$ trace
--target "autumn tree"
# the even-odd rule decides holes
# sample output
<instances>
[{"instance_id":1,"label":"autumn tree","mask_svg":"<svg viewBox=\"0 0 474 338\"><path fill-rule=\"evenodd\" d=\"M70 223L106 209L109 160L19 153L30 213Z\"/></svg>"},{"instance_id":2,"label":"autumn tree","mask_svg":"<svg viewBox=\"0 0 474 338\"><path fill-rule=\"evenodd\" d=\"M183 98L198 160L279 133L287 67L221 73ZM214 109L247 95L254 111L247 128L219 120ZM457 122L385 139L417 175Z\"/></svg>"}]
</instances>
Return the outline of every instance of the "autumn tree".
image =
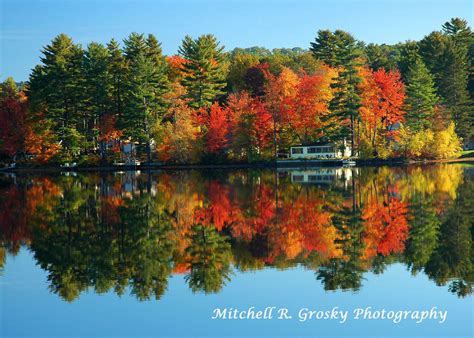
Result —
<instances>
[{"instance_id":1,"label":"autumn tree","mask_svg":"<svg viewBox=\"0 0 474 338\"><path fill-rule=\"evenodd\" d=\"M361 90L362 104L360 110L362 142L361 147L361 155L378 156L382 156L381 151L384 151L383 158L391 154L385 152L390 149L389 142L391 138L396 132L395 127L401 122L403 122L405 113L405 90L399 71L386 71L382 68L374 72L365 68L361 70L361 76L363 80L360 85ZM370 144L363 143L368 140Z\"/></svg>"},{"instance_id":2,"label":"autumn tree","mask_svg":"<svg viewBox=\"0 0 474 338\"><path fill-rule=\"evenodd\" d=\"M278 152L281 147L289 142L284 140L286 135L283 134L288 130L284 128L288 125L289 110L291 109L291 104L296 94L299 81L298 76L288 68L284 68L278 76L276 76L269 74L269 79L266 88L265 100L268 111L272 115L273 133L273 146L274 158L277 158Z\"/></svg>"},{"instance_id":3,"label":"autumn tree","mask_svg":"<svg viewBox=\"0 0 474 338\"><path fill-rule=\"evenodd\" d=\"M13 79L14 78L7 78L0 86L0 153L11 158L15 161L18 156L24 154L25 150L25 140L27 128L27 100L23 92L19 91Z\"/></svg>"},{"instance_id":4,"label":"autumn tree","mask_svg":"<svg viewBox=\"0 0 474 338\"><path fill-rule=\"evenodd\" d=\"M398 152L403 156L409 158L430 158L434 159L451 158L455 158L460 156L462 148L462 143L455 131L455 126L452 121L446 128L434 131L428 128L416 131L413 130L405 126L401 126L398 137Z\"/></svg>"},{"instance_id":5,"label":"autumn tree","mask_svg":"<svg viewBox=\"0 0 474 338\"><path fill-rule=\"evenodd\" d=\"M245 79L247 73L249 69L258 65L259 61L258 57L254 55L246 53L235 53L230 60L229 71L227 75L227 82L229 87L232 92L238 92L247 89L247 84Z\"/></svg>"},{"instance_id":6,"label":"autumn tree","mask_svg":"<svg viewBox=\"0 0 474 338\"><path fill-rule=\"evenodd\" d=\"M243 91L238 94L233 94L228 97L228 106L230 126L230 147L235 158L251 160L260 158L265 155L272 138L271 129L272 131L272 117L268 112L260 98L252 98L247 92Z\"/></svg>"},{"instance_id":7,"label":"autumn tree","mask_svg":"<svg viewBox=\"0 0 474 338\"><path fill-rule=\"evenodd\" d=\"M265 94L265 90L266 82L269 77L268 63L264 63L248 68L243 77L244 87L252 96L257 97L261 97Z\"/></svg>"},{"instance_id":8,"label":"autumn tree","mask_svg":"<svg viewBox=\"0 0 474 338\"><path fill-rule=\"evenodd\" d=\"M251 158L254 151L254 136L252 132L255 122L256 115L253 106L253 100L247 92L243 91L238 94L233 94L229 96L228 101L230 128L230 135L231 139L230 148L234 157L239 159L244 158Z\"/></svg>"},{"instance_id":9,"label":"autumn tree","mask_svg":"<svg viewBox=\"0 0 474 338\"><path fill-rule=\"evenodd\" d=\"M56 141L54 136L50 129L51 122L41 113L32 114L29 108L27 98L23 92L18 90L13 79L9 78L0 86L0 153L14 159L14 161L19 158L25 159L26 156L31 156L33 162L44 163L56 156L60 149L60 145Z\"/></svg>"},{"instance_id":10,"label":"autumn tree","mask_svg":"<svg viewBox=\"0 0 474 338\"><path fill-rule=\"evenodd\" d=\"M181 82L185 74L184 73L183 65L187 62L186 61L185 59L178 55L174 55L166 57L166 61L168 64L168 78L170 82Z\"/></svg>"},{"instance_id":11,"label":"autumn tree","mask_svg":"<svg viewBox=\"0 0 474 338\"><path fill-rule=\"evenodd\" d=\"M332 86L337 76L337 72L331 68L326 66L319 74L309 75L303 75L297 86L296 93L291 104L292 104L287 120L291 130L296 136L300 143L306 143L315 141L324 136L324 121L326 116L330 113L329 108L329 104L334 95Z\"/></svg>"},{"instance_id":12,"label":"autumn tree","mask_svg":"<svg viewBox=\"0 0 474 338\"><path fill-rule=\"evenodd\" d=\"M199 128L194 121L195 117L195 111L188 104L188 99L183 99L185 90L179 83L175 82L172 86L170 91L165 97L168 103L168 111L164 118L163 122L155 126L154 132L159 142L157 150L161 160L182 163L190 163L197 162L200 158L202 150L202 143L199 137Z\"/></svg>"},{"instance_id":13,"label":"autumn tree","mask_svg":"<svg viewBox=\"0 0 474 338\"><path fill-rule=\"evenodd\" d=\"M206 119L205 124L207 128L206 139L206 149L209 153L217 155L223 155L227 149L229 142L229 117L228 110L215 102L211 107L208 114L205 118Z\"/></svg>"},{"instance_id":14,"label":"autumn tree","mask_svg":"<svg viewBox=\"0 0 474 338\"><path fill-rule=\"evenodd\" d=\"M117 128L117 119L115 114L105 113L100 116L99 128L99 132L98 139L102 148L101 153L104 158L106 145L111 145L111 147L114 152L118 152L120 149L120 139L123 134L122 131Z\"/></svg>"}]
</instances>

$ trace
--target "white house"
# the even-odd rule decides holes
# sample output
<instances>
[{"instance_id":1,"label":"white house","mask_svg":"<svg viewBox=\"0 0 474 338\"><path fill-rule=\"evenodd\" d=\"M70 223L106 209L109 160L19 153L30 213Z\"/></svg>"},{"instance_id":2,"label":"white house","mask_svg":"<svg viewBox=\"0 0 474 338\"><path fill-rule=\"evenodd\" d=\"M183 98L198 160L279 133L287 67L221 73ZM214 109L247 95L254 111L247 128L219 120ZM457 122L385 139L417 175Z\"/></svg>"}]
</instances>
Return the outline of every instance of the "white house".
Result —
<instances>
[{"instance_id":1,"label":"white house","mask_svg":"<svg viewBox=\"0 0 474 338\"><path fill-rule=\"evenodd\" d=\"M345 141L340 143L326 142L316 142L311 144L290 146L290 158L295 159L324 159L343 158L347 158L351 156L351 150L349 145Z\"/></svg>"}]
</instances>

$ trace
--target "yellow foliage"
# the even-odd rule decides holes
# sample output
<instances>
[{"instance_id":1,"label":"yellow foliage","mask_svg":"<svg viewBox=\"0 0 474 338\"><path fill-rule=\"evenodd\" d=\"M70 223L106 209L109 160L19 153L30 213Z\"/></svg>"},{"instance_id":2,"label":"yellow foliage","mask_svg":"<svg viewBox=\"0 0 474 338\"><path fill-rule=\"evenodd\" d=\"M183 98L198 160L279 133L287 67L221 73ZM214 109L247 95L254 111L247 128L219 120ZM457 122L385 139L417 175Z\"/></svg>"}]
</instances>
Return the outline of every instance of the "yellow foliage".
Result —
<instances>
[{"instance_id":1,"label":"yellow foliage","mask_svg":"<svg viewBox=\"0 0 474 338\"><path fill-rule=\"evenodd\" d=\"M431 195L437 200L442 200L442 195L449 197L450 200L454 200L457 195L457 191L463 180L463 169L461 165L455 164L447 164L443 163L437 165L428 167L414 166L409 167L405 174L397 178L398 186L401 198L405 201L409 201L415 194L421 194L424 196Z\"/></svg>"},{"instance_id":2,"label":"yellow foliage","mask_svg":"<svg viewBox=\"0 0 474 338\"><path fill-rule=\"evenodd\" d=\"M455 126L452 121L449 126L444 130L437 133L435 143L432 152L435 158L441 159L450 158L455 158L461 156L462 149L461 142L455 131Z\"/></svg>"},{"instance_id":3,"label":"yellow foliage","mask_svg":"<svg viewBox=\"0 0 474 338\"><path fill-rule=\"evenodd\" d=\"M456 135L454 124L452 121L447 128L436 132L430 129L424 129L413 133L409 128L402 125L399 130L397 146L402 156L414 159L422 159L426 158L443 159L455 158L460 156L462 148L460 138Z\"/></svg>"}]
</instances>

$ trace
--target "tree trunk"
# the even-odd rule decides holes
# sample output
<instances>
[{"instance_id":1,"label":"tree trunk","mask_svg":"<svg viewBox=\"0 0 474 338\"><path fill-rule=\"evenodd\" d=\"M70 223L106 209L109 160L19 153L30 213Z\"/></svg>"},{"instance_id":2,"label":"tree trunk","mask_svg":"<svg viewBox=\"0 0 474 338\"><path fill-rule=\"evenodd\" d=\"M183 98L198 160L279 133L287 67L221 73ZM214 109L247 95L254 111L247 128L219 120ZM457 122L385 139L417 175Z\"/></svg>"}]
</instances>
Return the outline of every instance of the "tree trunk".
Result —
<instances>
[{"instance_id":1,"label":"tree trunk","mask_svg":"<svg viewBox=\"0 0 474 338\"><path fill-rule=\"evenodd\" d=\"M148 164L152 163L151 162L151 148L150 141L147 141L146 144L147 160Z\"/></svg>"},{"instance_id":2,"label":"tree trunk","mask_svg":"<svg viewBox=\"0 0 474 338\"><path fill-rule=\"evenodd\" d=\"M351 114L351 157L355 156L354 155L354 135L355 137L354 128L354 114Z\"/></svg>"}]
</instances>

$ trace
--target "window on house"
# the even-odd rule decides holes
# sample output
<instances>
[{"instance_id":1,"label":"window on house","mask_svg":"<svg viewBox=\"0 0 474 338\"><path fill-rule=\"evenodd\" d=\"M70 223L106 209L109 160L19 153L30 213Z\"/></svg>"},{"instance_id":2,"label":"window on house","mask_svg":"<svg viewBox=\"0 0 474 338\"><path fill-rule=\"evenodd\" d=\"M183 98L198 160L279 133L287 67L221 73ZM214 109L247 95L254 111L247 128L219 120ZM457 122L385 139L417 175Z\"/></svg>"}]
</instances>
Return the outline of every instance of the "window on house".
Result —
<instances>
[{"instance_id":1,"label":"window on house","mask_svg":"<svg viewBox=\"0 0 474 338\"><path fill-rule=\"evenodd\" d=\"M303 154L303 148L292 148L291 150L292 154Z\"/></svg>"},{"instance_id":2,"label":"window on house","mask_svg":"<svg viewBox=\"0 0 474 338\"><path fill-rule=\"evenodd\" d=\"M304 175L293 175L293 181L297 182L301 182L304 181Z\"/></svg>"},{"instance_id":3,"label":"window on house","mask_svg":"<svg viewBox=\"0 0 474 338\"><path fill-rule=\"evenodd\" d=\"M313 154L317 152L317 148L315 147L311 147L309 148L308 149L308 153Z\"/></svg>"}]
</instances>

